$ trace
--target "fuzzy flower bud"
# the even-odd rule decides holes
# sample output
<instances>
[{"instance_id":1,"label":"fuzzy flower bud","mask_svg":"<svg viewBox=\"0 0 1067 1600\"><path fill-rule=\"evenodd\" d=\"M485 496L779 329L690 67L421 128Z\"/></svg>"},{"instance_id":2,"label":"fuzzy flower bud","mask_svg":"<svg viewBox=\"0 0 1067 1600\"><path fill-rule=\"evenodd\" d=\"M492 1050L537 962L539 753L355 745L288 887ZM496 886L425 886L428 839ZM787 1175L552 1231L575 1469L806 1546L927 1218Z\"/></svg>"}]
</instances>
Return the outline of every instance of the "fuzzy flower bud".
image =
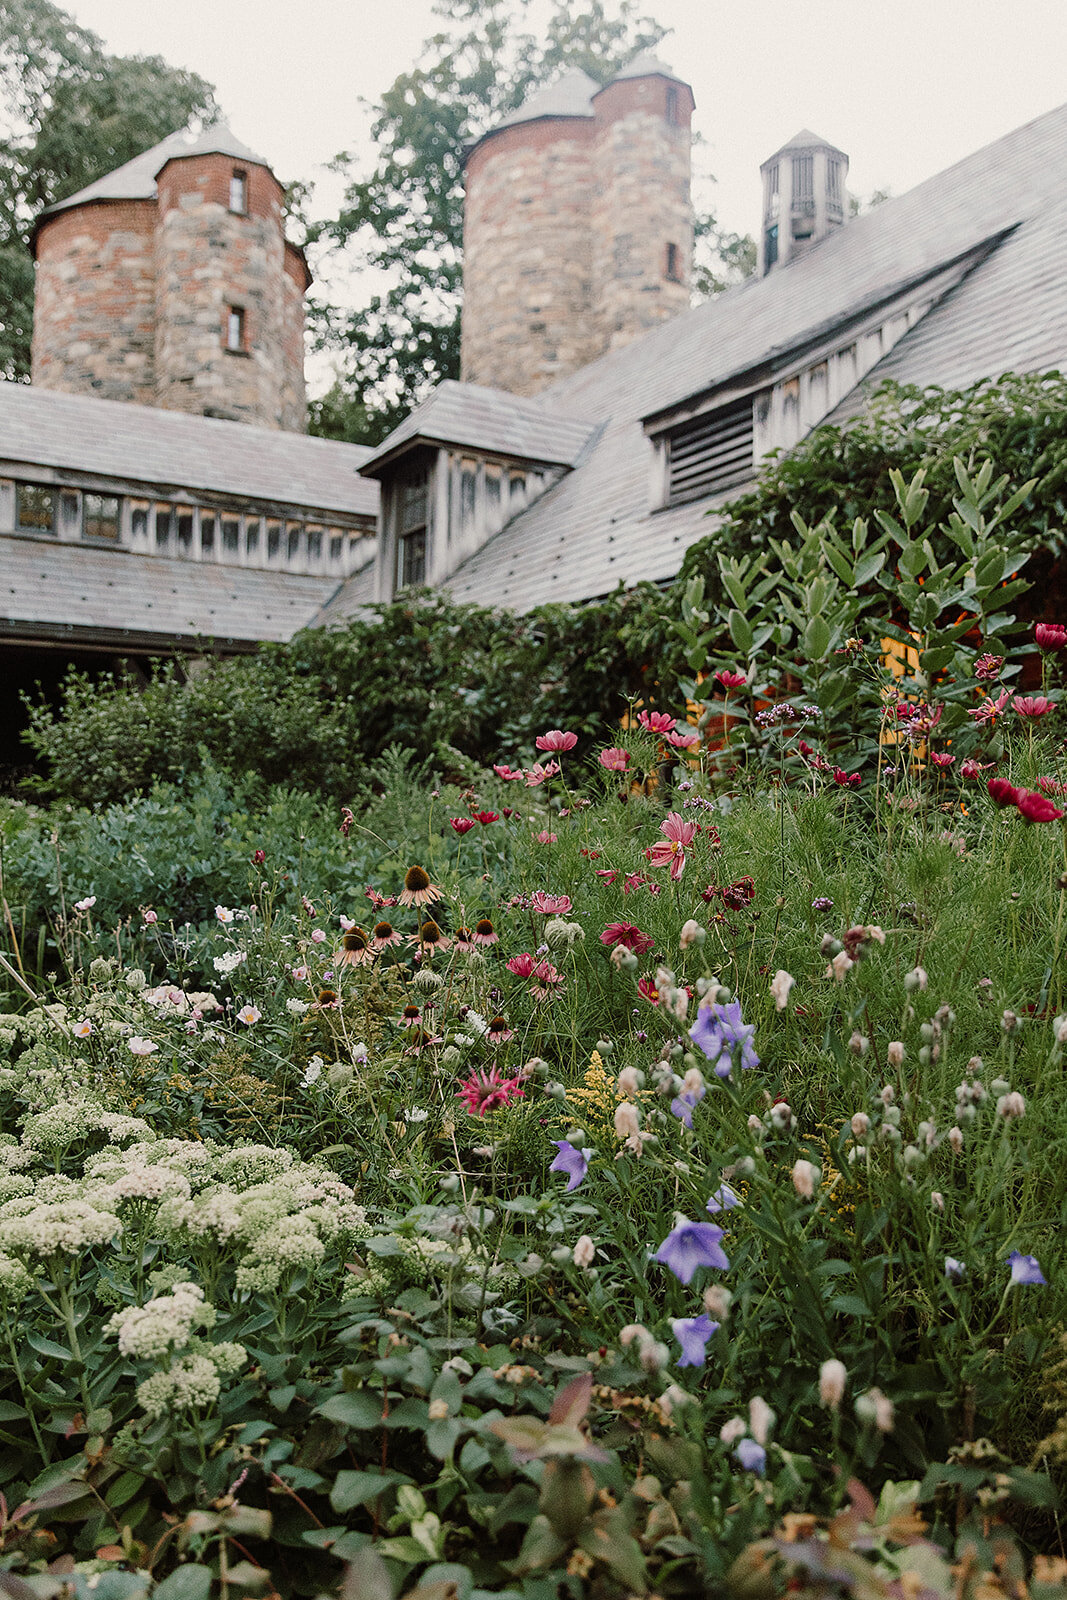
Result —
<instances>
[{"instance_id":1,"label":"fuzzy flower bud","mask_svg":"<svg viewBox=\"0 0 1067 1600\"><path fill-rule=\"evenodd\" d=\"M870 1128L870 1119L867 1113L857 1112L852 1116L850 1125L853 1136L858 1140L865 1140Z\"/></svg>"},{"instance_id":2,"label":"fuzzy flower bud","mask_svg":"<svg viewBox=\"0 0 1067 1600\"><path fill-rule=\"evenodd\" d=\"M616 1081L617 1091L626 1098L635 1096L640 1086L642 1075L636 1067L628 1066L621 1070Z\"/></svg>"},{"instance_id":3,"label":"fuzzy flower bud","mask_svg":"<svg viewBox=\"0 0 1067 1600\"><path fill-rule=\"evenodd\" d=\"M574 1247L573 1256L574 1265L579 1268L586 1269L592 1266L595 1259L596 1251L591 1237L584 1233L577 1241Z\"/></svg>"},{"instance_id":4,"label":"fuzzy flower bud","mask_svg":"<svg viewBox=\"0 0 1067 1600\"><path fill-rule=\"evenodd\" d=\"M729 1314L733 1298L733 1293L723 1285L719 1284L710 1285L704 1292L703 1301L706 1311L711 1317L720 1322L725 1321Z\"/></svg>"},{"instance_id":5,"label":"fuzzy flower bud","mask_svg":"<svg viewBox=\"0 0 1067 1600\"><path fill-rule=\"evenodd\" d=\"M841 983L854 964L853 959L843 950L835 955L827 970L826 976L832 976L836 982Z\"/></svg>"},{"instance_id":6,"label":"fuzzy flower bud","mask_svg":"<svg viewBox=\"0 0 1067 1600\"><path fill-rule=\"evenodd\" d=\"M904 980L905 990L910 993L916 991L925 992L928 985L928 975L921 966L917 966L905 975Z\"/></svg>"},{"instance_id":7,"label":"fuzzy flower bud","mask_svg":"<svg viewBox=\"0 0 1067 1600\"><path fill-rule=\"evenodd\" d=\"M798 1195L805 1199L812 1199L816 1188L821 1179L821 1171L818 1166L804 1159L799 1159L794 1164L791 1174L793 1185Z\"/></svg>"},{"instance_id":8,"label":"fuzzy flower bud","mask_svg":"<svg viewBox=\"0 0 1067 1600\"><path fill-rule=\"evenodd\" d=\"M623 1101L616 1107L614 1115L614 1127L616 1134L619 1138L632 1137L640 1133L640 1120L637 1106L629 1102Z\"/></svg>"},{"instance_id":9,"label":"fuzzy flower bud","mask_svg":"<svg viewBox=\"0 0 1067 1600\"><path fill-rule=\"evenodd\" d=\"M857 1031L854 1031L850 1038L848 1047L851 1053L858 1058L862 1058L869 1047L869 1039Z\"/></svg>"},{"instance_id":10,"label":"fuzzy flower bud","mask_svg":"<svg viewBox=\"0 0 1067 1600\"><path fill-rule=\"evenodd\" d=\"M749 1431L758 1444L765 1446L776 1419L773 1411L760 1395L751 1399L749 1406Z\"/></svg>"},{"instance_id":11,"label":"fuzzy flower bud","mask_svg":"<svg viewBox=\"0 0 1067 1600\"><path fill-rule=\"evenodd\" d=\"M843 1363L837 1359L828 1359L822 1363L820 1370L819 1389L820 1404L835 1411L839 1408L844 1395L847 1378L847 1371Z\"/></svg>"},{"instance_id":12,"label":"fuzzy flower bud","mask_svg":"<svg viewBox=\"0 0 1067 1600\"><path fill-rule=\"evenodd\" d=\"M682 926L679 937L679 944L682 951L690 948L694 943L702 944L706 937L706 931L693 919L689 919Z\"/></svg>"},{"instance_id":13,"label":"fuzzy flower bud","mask_svg":"<svg viewBox=\"0 0 1067 1600\"><path fill-rule=\"evenodd\" d=\"M959 1126L953 1126L948 1132L946 1136L948 1142L954 1153L959 1154L962 1150L964 1142L964 1136L962 1130Z\"/></svg>"},{"instance_id":14,"label":"fuzzy flower bud","mask_svg":"<svg viewBox=\"0 0 1067 1600\"><path fill-rule=\"evenodd\" d=\"M874 1425L881 1433L888 1433L892 1431L894 1423L894 1410L892 1401L878 1388L873 1388L857 1398L854 1410L859 1421Z\"/></svg>"},{"instance_id":15,"label":"fuzzy flower bud","mask_svg":"<svg viewBox=\"0 0 1067 1600\"><path fill-rule=\"evenodd\" d=\"M1000 1096L996 1102L996 1114L1006 1120L1022 1118L1026 1109L1024 1097L1017 1090Z\"/></svg>"},{"instance_id":16,"label":"fuzzy flower bud","mask_svg":"<svg viewBox=\"0 0 1067 1600\"><path fill-rule=\"evenodd\" d=\"M778 1010L784 1009L788 1002L790 992L795 983L795 979L783 969L778 969L771 981L769 988Z\"/></svg>"}]
</instances>

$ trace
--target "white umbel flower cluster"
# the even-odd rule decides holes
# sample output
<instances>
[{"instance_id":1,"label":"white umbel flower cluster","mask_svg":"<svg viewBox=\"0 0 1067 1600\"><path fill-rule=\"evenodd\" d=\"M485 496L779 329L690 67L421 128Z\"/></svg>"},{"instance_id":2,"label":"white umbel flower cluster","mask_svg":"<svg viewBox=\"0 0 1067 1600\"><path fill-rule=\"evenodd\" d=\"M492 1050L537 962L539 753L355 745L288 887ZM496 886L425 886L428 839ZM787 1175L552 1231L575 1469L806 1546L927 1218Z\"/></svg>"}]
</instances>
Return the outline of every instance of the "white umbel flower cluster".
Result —
<instances>
[{"instance_id":1,"label":"white umbel flower cluster","mask_svg":"<svg viewBox=\"0 0 1067 1600\"><path fill-rule=\"evenodd\" d=\"M209 1329L214 1326L216 1314L213 1306L205 1302L203 1290L192 1282L182 1282L175 1285L171 1293L156 1297L140 1307L132 1307L116 1313L107 1324L107 1331L118 1335L118 1348L123 1355L150 1360L161 1360L171 1348L184 1349L195 1329Z\"/></svg>"}]
</instances>

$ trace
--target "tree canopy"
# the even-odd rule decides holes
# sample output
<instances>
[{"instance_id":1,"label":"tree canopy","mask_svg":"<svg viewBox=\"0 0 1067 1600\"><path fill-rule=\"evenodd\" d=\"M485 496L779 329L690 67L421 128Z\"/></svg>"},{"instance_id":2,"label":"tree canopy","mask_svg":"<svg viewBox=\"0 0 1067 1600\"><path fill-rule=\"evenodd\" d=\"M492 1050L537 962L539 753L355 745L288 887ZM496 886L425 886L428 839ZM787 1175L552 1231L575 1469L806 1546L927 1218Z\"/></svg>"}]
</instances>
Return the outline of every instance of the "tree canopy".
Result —
<instances>
[{"instance_id":1,"label":"tree canopy","mask_svg":"<svg viewBox=\"0 0 1067 1600\"><path fill-rule=\"evenodd\" d=\"M316 319L319 342L337 353L339 377L329 394L311 407L312 431L370 444L379 441L439 380L459 376L463 208L462 150L563 69L581 68L598 82L606 82L643 51L655 49L667 31L637 9L637 0L592 0L578 12L569 0L554 0L543 35L531 31L533 0L440 0L434 11L448 25L425 43L419 62L396 79L373 109L374 167L362 175L355 155L343 153L334 165L349 181L340 215L316 229L320 241L342 247L382 285L356 310L344 313L320 308ZM707 294L746 274L754 263L751 241L721 232L711 216L698 217L698 289Z\"/></svg>"},{"instance_id":2,"label":"tree canopy","mask_svg":"<svg viewBox=\"0 0 1067 1600\"><path fill-rule=\"evenodd\" d=\"M0 375L24 379L29 373L33 302L33 265L28 240L34 218L44 206L66 197L129 160L196 116L211 120L217 113L213 87L196 74L172 67L160 57L108 55L101 40L49 0L7 0L0 8Z\"/></svg>"}]
</instances>

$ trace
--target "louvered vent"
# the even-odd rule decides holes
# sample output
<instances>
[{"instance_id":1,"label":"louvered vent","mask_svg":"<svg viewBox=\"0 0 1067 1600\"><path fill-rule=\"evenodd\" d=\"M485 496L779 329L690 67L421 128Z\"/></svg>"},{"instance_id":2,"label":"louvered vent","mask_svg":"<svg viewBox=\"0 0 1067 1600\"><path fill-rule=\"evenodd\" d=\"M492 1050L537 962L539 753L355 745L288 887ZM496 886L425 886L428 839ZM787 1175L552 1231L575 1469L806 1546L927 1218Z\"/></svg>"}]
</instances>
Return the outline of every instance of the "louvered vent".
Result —
<instances>
[{"instance_id":1,"label":"louvered vent","mask_svg":"<svg viewBox=\"0 0 1067 1600\"><path fill-rule=\"evenodd\" d=\"M749 396L680 427L669 435L669 503L674 504L706 496L741 485L750 480L753 472L753 399Z\"/></svg>"}]
</instances>

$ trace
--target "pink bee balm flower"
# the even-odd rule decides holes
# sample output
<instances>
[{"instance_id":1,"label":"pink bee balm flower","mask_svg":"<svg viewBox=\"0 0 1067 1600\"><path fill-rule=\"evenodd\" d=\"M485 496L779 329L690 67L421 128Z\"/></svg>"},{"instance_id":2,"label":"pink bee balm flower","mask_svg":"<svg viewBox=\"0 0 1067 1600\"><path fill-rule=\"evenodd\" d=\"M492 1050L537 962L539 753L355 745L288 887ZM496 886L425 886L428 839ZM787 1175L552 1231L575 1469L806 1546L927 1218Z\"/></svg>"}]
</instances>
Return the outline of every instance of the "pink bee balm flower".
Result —
<instances>
[{"instance_id":1,"label":"pink bee balm flower","mask_svg":"<svg viewBox=\"0 0 1067 1600\"><path fill-rule=\"evenodd\" d=\"M676 718L661 712L648 712L643 710L638 713L638 723L646 731L663 734L673 731L676 725Z\"/></svg>"},{"instance_id":2,"label":"pink bee balm flower","mask_svg":"<svg viewBox=\"0 0 1067 1600\"><path fill-rule=\"evenodd\" d=\"M577 745L577 735L572 732L553 729L537 737L535 741L536 748L542 751L553 752L568 752Z\"/></svg>"},{"instance_id":3,"label":"pink bee balm flower","mask_svg":"<svg viewBox=\"0 0 1067 1600\"><path fill-rule=\"evenodd\" d=\"M538 787L549 778L558 774L561 769L557 761L549 761L543 765L537 763L525 773L525 780L528 787Z\"/></svg>"},{"instance_id":4,"label":"pink bee balm flower","mask_svg":"<svg viewBox=\"0 0 1067 1600\"><path fill-rule=\"evenodd\" d=\"M600 936L600 942L609 947L623 946L639 956L654 948L655 940L635 925L625 922L613 922L608 925Z\"/></svg>"},{"instance_id":5,"label":"pink bee balm flower","mask_svg":"<svg viewBox=\"0 0 1067 1600\"><path fill-rule=\"evenodd\" d=\"M1028 720L1036 720L1054 709L1055 703L1044 696L1015 696L1012 701L1012 707L1021 718Z\"/></svg>"},{"instance_id":6,"label":"pink bee balm flower","mask_svg":"<svg viewBox=\"0 0 1067 1600\"><path fill-rule=\"evenodd\" d=\"M747 681L745 675L729 669L722 669L715 673L715 680L727 691L743 687Z\"/></svg>"},{"instance_id":7,"label":"pink bee balm flower","mask_svg":"<svg viewBox=\"0 0 1067 1600\"><path fill-rule=\"evenodd\" d=\"M540 890L536 890L531 897L532 908L539 913L547 916L562 915L570 911L573 903L568 895L552 895Z\"/></svg>"},{"instance_id":8,"label":"pink bee balm flower","mask_svg":"<svg viewBox=\"0 0 1067 1600\"><path fill-rule=\"evenodd\" d=\"M1044 652L1051 652L1060 650L1067 647L1067 626L1060 624L1038 623L1035 627L1035 640L1039 648Z\"/></svg>"},{"instance_id":9,"label":"pink bee balm flower","mask_svg":"<svg viewBox=\"0 0 1067 1600\"><path fill-rule=\"evenodd\" d=\"M609 771L622 772L626 770L631 759L628 752L618 747L610 747L600 752L598 759L600 764Z\"/></svg>"},{"instance_id":10,"label":"pink bee balm flower","mask_svg":"<svg viewBox=\"0 0 1067 1600\"><path fill-rule=\"evenodd\" d=\"M525 1097L520 1077L504 1078L495 1065L487 1072L475 1071L457 1092L457 1097L463 1101L469 1114L473 1116L484 1117L486 1113L506 1106L511 1100Z\"/></svg>"},{"instance_id":11,"label":"pink bee balm flower","mask_svg":"<svg viewBox=\"0 0 1067 1600\"><path fill-rule=\"evenodd\" d=\"M672 880L679 880L684 872L685 860L685 847L691 844L696 835L697 823L684 820L679 813L670 812L660 829L665 839L646 851L646 858L655 866L668 866Z\"/></svg>"}]
</instances>

